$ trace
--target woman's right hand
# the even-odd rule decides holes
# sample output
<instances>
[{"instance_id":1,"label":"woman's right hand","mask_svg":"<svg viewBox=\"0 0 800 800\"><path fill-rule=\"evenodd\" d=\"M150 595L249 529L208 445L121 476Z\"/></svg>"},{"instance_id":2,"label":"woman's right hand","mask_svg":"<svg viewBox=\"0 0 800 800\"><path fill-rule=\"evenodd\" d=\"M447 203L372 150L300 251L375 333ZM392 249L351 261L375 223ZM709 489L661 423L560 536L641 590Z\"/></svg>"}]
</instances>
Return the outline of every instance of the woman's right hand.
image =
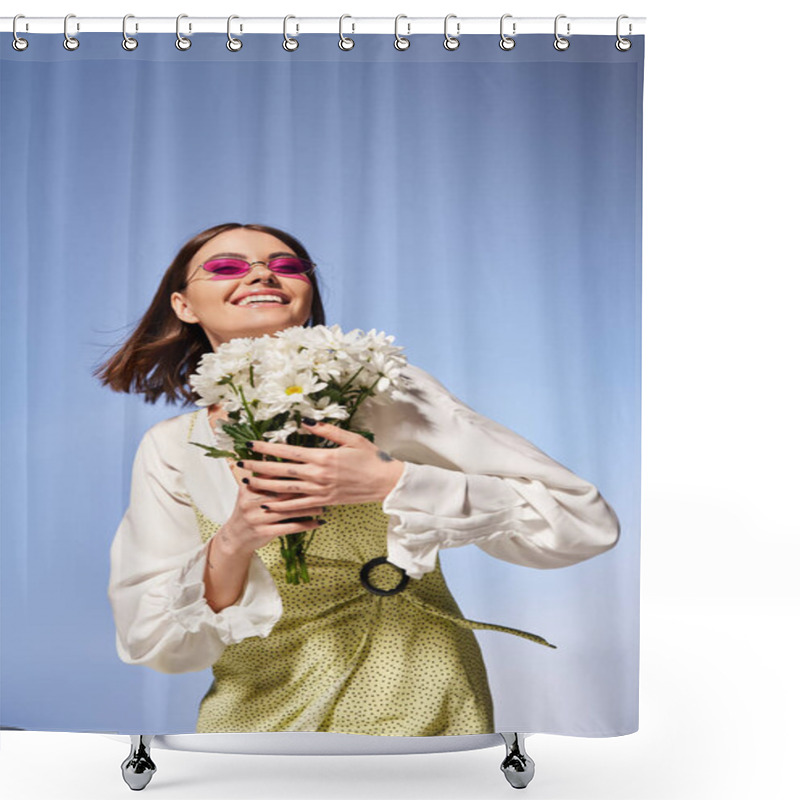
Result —
<instances>
[{"instance_id":1,"label":"woman's right hand","mask_svg":"<svg viewBox=\"0 0 800 800\"><path fill-rule=\"evenodd\" d=\"M273 512L260 506L287 499L297 499L298 493L277 494L253 490L247 485L240 482L236 503L230 517L217 533L226 551L232 555L250 556L256 550L279 536L297 532L314 530L324 524L321 520L309 520L297 522L288 521L301 517L320 515L325 511L322 506L310 506L306 508L295 509L290 512Z\"/></svg>"}]
</instances>

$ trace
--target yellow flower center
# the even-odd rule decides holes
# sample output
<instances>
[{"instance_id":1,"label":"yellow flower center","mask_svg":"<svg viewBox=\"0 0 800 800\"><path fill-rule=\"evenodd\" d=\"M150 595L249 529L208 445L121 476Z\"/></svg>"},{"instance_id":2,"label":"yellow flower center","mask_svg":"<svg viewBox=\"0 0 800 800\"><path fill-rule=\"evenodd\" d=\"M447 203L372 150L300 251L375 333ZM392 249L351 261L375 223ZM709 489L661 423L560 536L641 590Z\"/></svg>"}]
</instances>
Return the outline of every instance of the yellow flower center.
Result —
<instances>
[{"instance_id":1,"label":"yellow flower center","mask_svg":"<svg viewBox=\"0 0 800 800\"><path fill-rule=\"evenodd\" d=\"M293 385L286 388L286 394L288 395L293 394L302 393L303 390L301 386Z\"/></svg>"}]
</instances>

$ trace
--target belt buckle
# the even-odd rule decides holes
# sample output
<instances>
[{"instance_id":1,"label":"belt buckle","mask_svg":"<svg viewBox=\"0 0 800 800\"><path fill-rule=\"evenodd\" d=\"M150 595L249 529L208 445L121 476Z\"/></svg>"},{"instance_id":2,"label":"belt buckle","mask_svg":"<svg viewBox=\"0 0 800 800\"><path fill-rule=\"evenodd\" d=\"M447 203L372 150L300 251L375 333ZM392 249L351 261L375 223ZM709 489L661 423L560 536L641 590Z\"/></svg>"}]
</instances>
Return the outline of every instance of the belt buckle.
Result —
<instances>
[{"instance_id":1,"label":"belt buckle","mask_svg":"<svg viewBox=\"0 0 800 800\"><path fill-rule=\"evenodd\" d=\"M363 587L372 593L381 596L390 596L398 593L404 590L409 581L409 577L404 569L397 566L388 561L387 557L382 556L371 560L363 565L360 572L360 580ZM403 574L397 586L392 589L386 590L373 586L369 581L369 573L375 567L384 563L389 564Z\"/></svg>"}]
</instances>

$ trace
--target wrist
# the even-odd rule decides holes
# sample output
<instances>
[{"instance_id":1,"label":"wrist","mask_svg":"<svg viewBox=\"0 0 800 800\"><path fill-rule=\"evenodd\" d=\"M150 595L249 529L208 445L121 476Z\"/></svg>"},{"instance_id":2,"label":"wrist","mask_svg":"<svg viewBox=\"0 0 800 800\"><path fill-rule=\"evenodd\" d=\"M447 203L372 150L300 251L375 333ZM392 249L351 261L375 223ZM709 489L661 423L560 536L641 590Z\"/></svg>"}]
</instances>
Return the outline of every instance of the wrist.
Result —
<instances>
[{"instance_id":1,"label":"wrist","mask_svg":"<svg viewBox=\"0 0 800 800\"><path fill-rule=\"evenodd\" d=\"M387 464L385 482L380 499L382 502L392 492L400 480L405 468L405 462L401 460L394 460Z\"/></svg>"},{"instance_id":2,"label":"wrist","mask_svg":"<svg viewBox=\"0 0 800 800\"><path fill-rule=\"evenodd\" d=\"M252 555L252 551L238 545L235 539L230 533L227 523L219 528L212 538L212 542L215 549L220 556L229 560L248 561Z\"/></svg>"}]
</instances>

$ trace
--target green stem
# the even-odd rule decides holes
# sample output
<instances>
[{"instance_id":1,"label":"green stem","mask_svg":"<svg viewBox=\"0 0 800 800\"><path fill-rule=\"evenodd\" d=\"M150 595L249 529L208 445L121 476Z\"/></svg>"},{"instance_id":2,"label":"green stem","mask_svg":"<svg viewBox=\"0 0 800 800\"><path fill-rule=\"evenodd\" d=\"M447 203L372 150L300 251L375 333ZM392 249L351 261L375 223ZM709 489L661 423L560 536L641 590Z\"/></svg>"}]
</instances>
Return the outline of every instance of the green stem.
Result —
<instances>
[{"instance_id":1,"label":"green stem","mask_svg":"<svg viewBox=\"0 0 800 800\"><path fill-rule=\"evenodd\" d=\"M234 385L235 390L237 391L240 396L246 413L250 422L250 424L254 433L258 431L257 430L256 421L251 411L249 403L247 401L242 388L238 385Z\"/></svg>"},{"instance_id":2,"label":"green stem","mask_svg":"<svg viewBox=\"0 0 800 800\"><path fill-rule=\"evenodd\" d=\"M350 415L353 416L362 402L368 397L372 396L374 388L376 387L382 376L379 376L373 384L367 391L361 394L350 412Z\"/></svg>"},{"instance_id":3,"label":"green stem","mask_svg":"<svg viewBox=\"0 0 800 800\"><path fill-rule=\"evenodd\" d=\"M364 367L362 366L351 376L343 386L341 386L341 391L345 391L348 386L363 369Z\"/></svg>"}]
</instances>

